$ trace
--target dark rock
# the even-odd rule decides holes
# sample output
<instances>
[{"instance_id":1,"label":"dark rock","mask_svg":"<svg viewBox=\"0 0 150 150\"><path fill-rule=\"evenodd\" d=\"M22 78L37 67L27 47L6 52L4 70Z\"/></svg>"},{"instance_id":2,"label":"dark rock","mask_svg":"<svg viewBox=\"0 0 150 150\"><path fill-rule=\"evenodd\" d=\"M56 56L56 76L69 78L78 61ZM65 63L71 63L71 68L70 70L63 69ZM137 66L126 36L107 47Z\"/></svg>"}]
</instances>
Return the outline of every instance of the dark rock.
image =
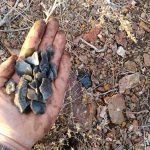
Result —
<instances>
[{"instance_id":1,"label":"dark rock","mask_svg":"<svg viewBox=\"0 0 150 150\"><path fill-rule=\"evenodd\" d=\"M82 70L80 71L79 72L77 78L82 84L83 86L87 89L92 86L91 75L88 73Z\"/></svg>"},{"instance_id":2,"label":"dark rock","mask_svg":"<svg viewBox=\"0 0 150 150\"><path fill-rule=\"evenodd\" d=\"M43 79L41 78L46 78L46 75L40 72L39 72L35 74L35 78L40 81Z\"/></svg>"},{"instance_id":3,"label":"dark rock","mask_svg":"<svg viewBox=\"0 0 150 150\"><path fill-rule=\"evenodd\" d=\"M33 113L38 114L44 114L46 109L46 104L39 101L37 101L33 100L33 102L32 100L30 106L33 112Z\"/></svg>"},{"instance_id":4,"label":"dark rock","mask_svg":"<svg viewBox=\"0 0 150 150\"><path fill-rule=\"evenodd\" d=\"M49 78L52 80L54 80L57 76L57 68L55 64L53 63L50 64Z\"/></svg>"},{"instance_id":5,"label":"dark rock","mask_svg":"<svg viewBox=\"0 0 150 150\"><path fill-rule=\"evenodd\" d=\"M40 65L39 64L39 59L38 52L36 50L32 55L31 57L26 58L26 61L30 64L36 66Z\"/></svg>"},{"instance_id":6,"label":"dark rock","mask_svg":"<svg viewBox=\"0 0 150 150\"><path fill-rule=\"evenodd\" d=\"M46 50L49 61L50 61L51 57L52 58L54 54L54 50L50 45Z\"/></svg>"},{"instance_id":7,"label":"dark rock","mask_svg":"<svg viewBox=\"0 0 150 150\"><path fill-rule=\"evenodd\" d=\"M47 52L46 51L42 51L41 54L41 61L39 66L41 71L44 75L48 75L49 69L49 60L47 54Z\"/></svg>"},{"instance_id":8,"label":"dark rock","mask_svg":"<svg viewBox=\"0 0 150 150\"><path fill-rule=\"evenodd\" d=\"M33 69L33 76L37 75L35 74L38 73L39 69L39 66L35 66Z\"/></svg>"},{"instance_id":9,"label":"dark rock","mask_svg":"<svg viewBox=\"0 0 150 150\"><path fill-rule=\"evenodd\" d=\"M29 83L29 85L32 89L36 89L37 87L37 82L38 81L34 80L33 81Z\"/></svg>"},{"instance_id":10,"label":"dark rock","mask_svg":"<svg viewBox=\"0 0 150 150\"><path fill-rule=\"evenodd\" d=\"M31 100L38 100L38 96L35 90L30 88L28 88L27 94L27 98Z\"/></svg>"},{"instance_id":11,"label":"dark rock","mask_svg":"<svg viewBox=\"0 0 150 150\"><path fill-rule=\"evenodd\" d=\"M42 81L40 88L39 88L44 100L47 100L49 96L53 95L52 94L52 90L51 83L50 79L46 78L43 78Z\"/></svg>"},{"instance_id":12,"label":"dark rock","mask_svg":"<svg viewBox=\"0 0 150 150\"><path fill-rule=\"evenodd\" d=\"M21 76L20 83L19 81L17 92L16 92L14 101L15 105L20 109L18 110L22 113L25 112L25 111L29 105L29 102L27 100L27 93L28 81L26 80L22 77Z\"/></svg>"},{"instance_id":13,"label":"dark rock","mask_svg":"<svg viewBox=\"0 0 150 150\"><path fill-rule=\"evenodd\" d=\"M27 63L23 60L19 60L17 61L16 62L15 69L17 74L20 76L25 75L23 74L32 75L32 70L31 65Z\"/></svg>"}]
</instances>

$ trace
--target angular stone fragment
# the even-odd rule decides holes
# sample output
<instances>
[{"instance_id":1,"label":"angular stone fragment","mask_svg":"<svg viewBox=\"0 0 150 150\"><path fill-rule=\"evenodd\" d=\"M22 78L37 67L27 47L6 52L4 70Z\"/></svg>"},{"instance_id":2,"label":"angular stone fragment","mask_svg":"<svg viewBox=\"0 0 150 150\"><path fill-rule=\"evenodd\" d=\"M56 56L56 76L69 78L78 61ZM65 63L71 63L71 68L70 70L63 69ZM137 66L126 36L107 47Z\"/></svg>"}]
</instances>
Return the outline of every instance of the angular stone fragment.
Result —
<instances>
[{"instance_id":1,"label":"angular stone fragment","mask_svg":"<svg viewBox=\"0 0 150 150\"><path fill-rule=\"evenodd\" d=\"M57 77L57 68L55 64L53 63L50 64L49 77L52 81L53 80Z\"/></svg>"},{"instance_id":2,"label":"angular stone fragment","mask_svg":"<svg viewBox=\"0 0 150 150\"><path fill-rule=\"evenodd\" d=\"M83 70L80 70L78 74L77 79L81 82L83 86L87 89L92 86L92 84L91 75L87 72Z\"/></svg>"},{"instance_id":3,"label":"angular stone fragment","mask_svg":"<svg viewBox=\"0 0 150 150\"><path fill-rule=\"evenodd\" d=\"M35 74L35 78L40 81L43 79L41 78L46 78L46 75L40 72L39 72Z\"/></svg>"},{"instance_id":4,"label":"angular stone fragment","mask_svg":"<svg viewBox=\"0 0 150 150\"><path fill-rule=\"evenodd\" d=\"M49 96L53 95L52 94L52 90L51 83L50 79L46 78L43 78L42 81L40 88L39 88L44 100L47 100Z\"/></svg>"},{"instance_id":5,"label":"angular stone fragment","mask_svg":"<svg viewBox=\"0 0 150 150\"><path fill-rule=\"evenodd\" d=\"M119 46L117 50L117 54L122 57L124 58L126 53L126 50L121 46Z\"/></svg>"},{"instance_id":6,"label":"angular stone fragment","mask_svg":"<svg viewBox=\"0 0 150 150\"><path fill-rule=\"evenodd\" d=\"M46 50L49 61L53 56L54 54L54 49L50 46L49 45L47 49Z\"/></svg>"},{"instance_id":7,"label":"angular stone fragment","mask_svg":"<svg viewBox=\"0 0 150 150\"><path fill-rule=\"evenodd\" d=\"M29 85L32 89L36 89L38 85L37 81L38 82L37 80L31 80L33 81L29 83Z\"/></svg>"},{"instance_id":8,"label":"angular stone fragment","mask_svg":"<svg viewBox=\"0 0 150 150\"><path fill-rule=\"evenodd\" d=\"M38 100L38 96L35 90L30 88L28 88L27 94L27 98L31 100Z\"/></svg>"},{"instance_id":9,"label":"angular stone fragment","mask_svg":"<svg viewBox=\"0 0 150 150\"><path fill-rule=\"evenodd\" d=\"M128 75L119 80L119 91L120 93L124 93L126 89L129 89L135 87L140 81L140 74L138 73L133 73L135 74Z\"/></svg>"},{"instance_id":10,"label":"angular stone fragment","mask_svg":"<svg viewBox=\"0 0 150 150\"><path fill-rule=\"evenodd\" d=\"M16 87L16 83L12 80L11 79L5 84L6 88L6 93L9 95L13 93L14 91L15 93Z\"/></svg>"},{"instance_id":11,"label":"angular stone fragment","mask_svg":"<svg viewBox=\"0 0 150 150\"><path fill-rule=\"evenodd\" d=\"M32 80L32 76L28 75L23 75L23 78L26 79L26 80L31 82Z\"/></svg>"},{"instance_id":12,"label":"angular stone fragment","mask_svg":"<svg viewBox=\"0 0 150 150\"><path fill-rule=\"evenodd\" d=\"M34 65L35 66L39 65L39 59L38 52L36 51L32 54L33 55L27 58L26 57L26 61L30 64Z\"/></svg>"},{"instance_id":13,"label":"angular stone fragment","mask_svg":"<svg viewBox=\"0 0 150 150\"><path fill-rule=\"evenodd\" d=\"M19 81L17 92L16 92L14 101L15 105L20 109L18 110L22 113L25 112L25 111L29 105L29 102L27 100L27 93L28 81L26 80L22 77L21 76L20 83Z\"/></svg>"},{"instance_id":14,"label":"angular stone fragment","mask_svg":"<svg viewBox=\"0 0 150 150\"><path fill-rule=\"evenodd\" d=\"M43 98L42 93L41 95L40 91L37 92L38 97L38 101L40 101L44 103L46 102Z\"/></svg>"},{"instance_id":15,"label":"angular stone fragment","mask_svg":"<svg viewBox=\"0 0 150 150\"><path fill-rule=\"evenodd\" d=\"M39 66L35 66L33 69L33 76L37 75L35 74L39 72Z\"/></svg>"},{"instance_id":16,"label":"angular stone fragment","mask_svg":"<svg viewBox=\"0 0 150 150\"><path fill-rule=\"evenodd\" d=\"M150 66L150 55L145 53L144 52L143 59L144 57L144 62L145 66Z\"/></svg>"},{"instance_id":17,"label":"angular stone fragment","mask_svg":"<svg viewBox=\"0 0 150 150\"><path fill-rule=\"evenodd\" d=\"M41 54L41 60L39 66L42 73L47 76L49 71L49 60L47 54L47 52L46 51L42 51Z\"/></svg>"},{"instance_id":18,"label":"angular stone fragment","mask_svg":"<svg viewBox=\"0 0 150 150\"><path fill-rule=\"evenodd\" d=\"M123 109L127 108L125 106L125 102L123 96L121 94L117 94L115 95L114 96L105 98L106 103L108 103L108 109L110 117L112 122L116 124L121 124L124 120L125 122L125 119L123 113L122 114Z\"/></svg>"},{"instance_id":19,"label":"angular stone fragment","mask_svg":"<svg viewBox=\"0 0 150 150\"><path fill-rule=\"evenodd\" d=\"M27 63L23 60L19 60L17 61L16 62L15 69L17 74L20 76L25 75L23 74L32 75L32 70L31 65Z\"/></svg>"},{"instance_id":20,"label":"angular stone fragment","mask_svg":"<svg viewBox=\"0 0 150 150\"><path fill-rule=\"evenodd\" d=\"M30 106L33 112L33 113L37 114L41 114L45 113L46 108L46 104L39 101L37 101L33 100L33 102L32 100Z\"/></svg>"},{"instance_id":21,"label":"angular stone fragment","mask_svg":"<svg viewBox=\"0 0 150 150\"><path fill-rule=\"evenodd\" d=\"M137 66L135 62L133 61L128 60L127 63L126 61L124 65L126 69L132 72L136 72L137 70Z\"/></svg>"}]
</instances>

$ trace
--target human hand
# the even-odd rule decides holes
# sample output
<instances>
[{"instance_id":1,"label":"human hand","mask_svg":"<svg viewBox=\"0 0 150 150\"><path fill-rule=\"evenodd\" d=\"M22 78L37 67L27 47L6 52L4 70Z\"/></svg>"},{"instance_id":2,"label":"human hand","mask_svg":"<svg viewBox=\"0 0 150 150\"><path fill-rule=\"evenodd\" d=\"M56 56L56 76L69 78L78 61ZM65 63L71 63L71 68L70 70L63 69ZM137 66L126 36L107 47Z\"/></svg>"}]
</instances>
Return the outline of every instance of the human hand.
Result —
<instances>
[{"instance_id":1,"label":"human hand","mask_svg":"<svg viewBox=\"0 0 150 150\"><path fill-rule=\"evenodd\" d=\"M31 149L32 146L46 134L50 127L54 124L63 103L64 97L70 70L71 66L70 59L69 55L65 52L64 52L66 40L65 35L62 31L58 31L59 25L58 21L54 18L50 18L47 24L43 21L38 21L34 24L29 33L22 47L19 57L23 58L31 54L32 51L38 49L43 50L47 48L47 47L51 45L55 48L55 53L52 62L55 63L58 69L58 75L56 79L52 84L53 91L53 95L48 99L46 106L46 110L45 114L41 115L36 115L32 113L26 114L21 114L13 103L14 95L8 95L6 94L4 86L8 79L12 78L17 82L19 82L19 78L14 72L14 65L17 58L16 56L12 56L0 65L0 143L7 146L12 149Z\"/></svg>"}]
</instances>

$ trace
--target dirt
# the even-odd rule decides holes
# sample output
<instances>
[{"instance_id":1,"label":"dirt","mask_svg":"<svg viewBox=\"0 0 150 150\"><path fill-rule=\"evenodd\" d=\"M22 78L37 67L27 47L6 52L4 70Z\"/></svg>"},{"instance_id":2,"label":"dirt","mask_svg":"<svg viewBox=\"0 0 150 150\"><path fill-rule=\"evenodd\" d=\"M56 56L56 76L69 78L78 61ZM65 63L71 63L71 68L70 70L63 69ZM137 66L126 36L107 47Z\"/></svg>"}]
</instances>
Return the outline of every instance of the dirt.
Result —
<instances>
[{"instance_id":1,"label":"dirt","mask_svg":"<svg viewBox=\"0 0 150 150\"><path fill-rule=\"evenodd\" d=\"M70 0L64 0L61 5L56 8L52 15L58 18L60 23L60 28L66 32L67 40L66 49L71 53L73 66L63 108L55 124L46 136L33 147L37 150L54 149L63 149L68 150L72 149L79 150L85 149L92 150L137 150L150 149L150 101L150 53L150 0L103 0L82 0L78 1ZM18 53L27 33L35 20L47 18L44 12L43 3L48 10L52 5L54 1L46 0L42 0L42 6L40 0L33 1L29 1L22 0L10 16L11 18L7 23L0 27L0 54L1 62L5 60L11 53ZM115 95L120 94L119 87L119 80L132 76L134 74L139 74L138 81L133 87L124 85L122 95L125 105L121 111L122 123L116 124L117 120L112 120L112 116L117 118L118 113L111 112L109 104L105 99L114 99ZM82 69L86 70L91 75L92 83L92 87L85 89L77 79L78 71ZM0 3L0 18L3 18L13 4L15 0L0 1ZM124 50L123 53L117 51L119 47ZM133 80L129 80L127 85L132 85Z\"/></svg>"}]
</instances>

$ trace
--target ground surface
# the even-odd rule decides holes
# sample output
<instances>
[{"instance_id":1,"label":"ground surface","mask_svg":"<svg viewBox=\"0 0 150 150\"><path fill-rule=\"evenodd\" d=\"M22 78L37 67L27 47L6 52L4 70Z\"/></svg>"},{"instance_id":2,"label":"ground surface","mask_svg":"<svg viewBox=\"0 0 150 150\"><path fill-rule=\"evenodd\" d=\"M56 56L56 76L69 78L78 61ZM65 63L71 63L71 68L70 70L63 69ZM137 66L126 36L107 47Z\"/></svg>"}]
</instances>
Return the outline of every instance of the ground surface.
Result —
<instances>
[{"instance_id":1,"label":"ground surface","mask_svg":"<svg viewBox=\"0 0 150 150\"><path fill-rule=\"evenodd\" d=\"M63 0L59 6L60 1L57 0L56 7L52 14L58 18L61 26L60 28L66 32L67 38L67 42L66 49L71 53L73 65L67 92L66 93L65 103L56 123L45 138L33 147L37 150L52 149L54 150L59 148L68 150L72 149L79 150L85 149L92 150L150 150L150 60L150 1L148 0L87 0ZM7 22L0 27L0 54L1 62L5 60L11 53L18 53L29 29L34 21L38 19L46 19L45 10L48 14L47 10L53 6L53 1L47 0L32 0L22 0L8 16ZM79 70L83 70L91 75L92 83L92 87L85 89L77 79L76 75L78 74ZM15 4L15 0L0 0L0 21L8 13L11 8Z\"/></svg>"}]
</instances>

